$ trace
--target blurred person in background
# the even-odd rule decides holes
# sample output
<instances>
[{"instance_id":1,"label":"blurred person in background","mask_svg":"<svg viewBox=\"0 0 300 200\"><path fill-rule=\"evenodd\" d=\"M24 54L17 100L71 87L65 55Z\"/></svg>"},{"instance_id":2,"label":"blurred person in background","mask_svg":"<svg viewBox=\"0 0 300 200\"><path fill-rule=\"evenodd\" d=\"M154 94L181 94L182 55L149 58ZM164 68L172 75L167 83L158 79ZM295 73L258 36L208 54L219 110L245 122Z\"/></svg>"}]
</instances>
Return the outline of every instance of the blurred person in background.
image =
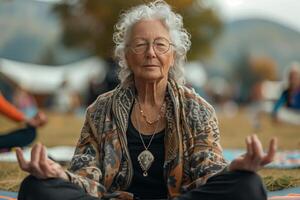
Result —
<instances>
[{"instance_id":1,"label":"blurred person in background","mask_svg":"<svg viewBox=\"0 0 300 200\"><path fill-rule=\"evenodd\" d=\"M12 104L8 102L0 92L0 113L6 117L16 122L25 124L25 128L20 128L7 133L0 133L0 151L8 151L12 148L17 147L24 147L32 143L36 137L37 133L36 128L42 126L47 122L47 118L45 114L44 113L40 111L36 113L33 117L27 118L26 115L17 108Z\"/></svg>"},{"instance_id":2,"label":"blurred person in background","mask_svg":"<svg viewBox=\"0 0 300 200\"><path fill-rule=\"evenodd\" d=\"M300 125L300 67L299 63L293 63L288 73L288 85L286 89L282 92L279 98L275 103L272 112L272 117L274 122L282 121L294 124L296 124Z\"/></svg>"},{"instance_id":3,"label":"blurred person in background","mask_svg":"<svg viewBox=\"0 0 300 200\"><path fill-rule=\"evenodd\" d=\"M95 101L99 95L109 91L115 88L119 83L119 81L117 75L118 66L114 60L110 59L108 59L107 62L108 63L107 72L105 72L105 75L104 80L101 78L97 76L95 76L91 77L89 82L88 97L88 102L87 100L88 105L89 105Z\"/></svg>"},{"instance_id":4,"label":"blurred person in background","mask_svg":"<svg viewBox=\"0 0 300 200\"><path fill-rule=\"evenodd\" d=\"M14 105L23 113L24 113L27 118L31 118L35 116L37 114L38 110L37 103L34 97L29 93L21 86L17 86L15 89L13 96L13 105Z\"/></svg>"},{"instance_id":5,"label":"blurred person in background","mask_svg":"<svg viewBox=\"0 0 300 200\"><path fill-rule=\"evenodd\" d=\"M156 1L151 3L134 7L121 15L120 19L116 26L114 40L116 44L115 55L119 62L121 69L119 73L120 84L113 90L99 96L95 102L87 109L86 118L69 170L65 170L57 163L46 157L46 148L41 144L37 144L33 147L31 160L25 161L21 149L16 150L20 168L31 174L21 183L18 200L53 199L59 200L78 199L86 200L107 199L131 200L136 199L163 199L190 200L202 199L219 200L223 199L238 200L266 200L266 193L262 182L256 171L273 160L276 149L276 139L271 140L268 153L264 154L262 144L255 134L246 138L247 153L239 157L229 164L224 160L220 143L220 137L217 118L213 107L191 89L184 86L183 69L187 53L191 44L189 35L183 26L182 17L172 11L169 5L163 1Z\"/></svg>"},{"instance_id":6,"label":"blurred person in background","mask_svg":"<svg viewBox=\"0 0 300 200\"><path fill-rule=\"evenodd\" d=\"M258 132L261 130L262 126L261 118L264 111L263 107L264 103L263 92L263 81L256 81L251 88L250 93L250 104L248 114L249 112L250 121L253 128L254 132Z\"/></svg>"},{"instance_id":7,"label":"blurred person in background","mask_svg":"<svg viewBox=\"0 0 300 200\"><path fill-rule=\"evenodd\" d=\"M81 102L80 96L79 93L74 90L75 89L70 88L70 86L67 78L65 78L62 82L59 87L55 92L53 98L53 109L58 112L63 113L75 113L80 112Z\"/></svg>"}]
</instances>

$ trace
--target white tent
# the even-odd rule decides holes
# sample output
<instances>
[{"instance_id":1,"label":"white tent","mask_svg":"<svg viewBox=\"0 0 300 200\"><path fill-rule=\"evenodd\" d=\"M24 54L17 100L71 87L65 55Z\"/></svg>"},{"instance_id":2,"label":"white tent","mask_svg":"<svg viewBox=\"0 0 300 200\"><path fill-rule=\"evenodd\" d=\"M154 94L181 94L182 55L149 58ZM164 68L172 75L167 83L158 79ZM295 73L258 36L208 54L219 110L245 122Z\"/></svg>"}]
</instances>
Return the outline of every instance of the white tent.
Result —
<instances>
[{"instance_id":1,"label":"white tent","mask_svg":"<svg viewBox=\"0 0 300 200\"><path fill-rule=\"evenodd\" d=\"M14 61L6 59L0 59L0 72L23 87L25 89L33 93L41 94L45 93L46 94L52 93L59 88L63 81L67 81L69 88L73 90L78 92L82 92L87 89L89 80L93 77L97 77L100 83L105 78L106 72L106 68L105 63L101 60L95 57L93 57L77 62L61 66L52 66L38 65Z\"/></svg>"}]
</instances>

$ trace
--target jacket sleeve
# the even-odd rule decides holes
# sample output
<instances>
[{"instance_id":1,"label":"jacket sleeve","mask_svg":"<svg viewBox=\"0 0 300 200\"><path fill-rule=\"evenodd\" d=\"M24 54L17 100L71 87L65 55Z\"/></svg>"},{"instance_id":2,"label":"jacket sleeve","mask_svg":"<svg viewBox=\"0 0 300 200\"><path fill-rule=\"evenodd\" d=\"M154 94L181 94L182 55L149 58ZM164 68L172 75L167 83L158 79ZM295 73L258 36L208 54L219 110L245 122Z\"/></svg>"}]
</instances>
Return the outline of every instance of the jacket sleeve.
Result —
<instances>
[{"instance_id":1,"label":"jacket sleeve","mask_svg":"<svg viewBox=\"0 0 300 200\"><path fill-rule=\"evenodd\" d=\"M283 92L279 98L275 103L272 110L272 117L276 117L280 108L284 106L284 104L288 103L287 102L288 94L287 90Z\"/></svg>"},{"instance_id":2,"label":"jacket sleeve","mask_svg":"<svg viewBox=\"0 0 300 200\"><path fill-rule=\"evenodd\" d=\"M77 144L74 155L71 161L69 169L66 172L69 178L69 181L79 186L85 190L90 195L95 197L99 197L102 199L110 199L129 200L133 200L133 194L128 192L122 191L116 191L112 192L107 190L109 189L104 186L106 185L101 184L103 179L103 173L101 170L101 159L103 152L101 146L103 146L101 141L104 140L97 133L90 112L88 108L86 118L82 129L80 138Z\"/></svg>"},{"instance_id":3,"label":"jacket sleeve","mask_svg":"<svg viewBox=\"0 0 300 200\"><path fill-rule=\"evenodd\" d=\"M196 188L206 183L207 179L218 173L222 172L228 165L223 156L222 152L222 148L220 144L220 136L218 122L215 111L211 105L209 105L203 98L202 103L194 103L194 106L190 106L188 117L187 119L190 131L191 131L191 139L192 147L189 155L190 165L190 174L192 178L192 182L187 188Z\"/></svg>"},{"instance_id":4,"label":"jacket sleeve","mask_svg":"<svg viewBox=\"0 0 300 200\"><path fill-rule=\"evenodd\" d=\"M106 188L99 183L102 178L102 173L100 169L99 163L100 157L99 159L100 154L99 145L99 138L96 137L95 131L91 124L90 116L89 114L89 109L86 114L86 118L83 126L79 140L76 147L74 155L71 161L69 169L66 172L71 182L78 185L84 189L88 193L93 196L97 197L101 197L106 192Z\"/></svg>"},{"instance_id":5,"label":"jacket sleeve","mask_svg":"<svg viewBox=\"0 0 300 200\"><path fill-rule=\"evenodd\" d=\"M1 113L6 116L12 120L13 120L17 122L21 122L25 120L25 118L24 114L20 111L13 105L6 100L0 92L0 113Z\"/></svg>"}]
</instances>

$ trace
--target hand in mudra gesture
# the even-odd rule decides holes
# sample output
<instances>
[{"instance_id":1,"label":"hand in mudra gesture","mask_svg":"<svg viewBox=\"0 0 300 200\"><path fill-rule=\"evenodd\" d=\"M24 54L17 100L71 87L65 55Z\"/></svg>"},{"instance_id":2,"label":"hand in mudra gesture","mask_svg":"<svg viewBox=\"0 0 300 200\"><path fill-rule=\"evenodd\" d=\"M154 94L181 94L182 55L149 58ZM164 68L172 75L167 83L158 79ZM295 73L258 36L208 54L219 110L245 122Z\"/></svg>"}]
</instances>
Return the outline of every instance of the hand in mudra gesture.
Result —
<instances>
[{"instance_id":1,"label":"hand in mudra gesture","mask_svg":"<svg viewBox=\"0 0 300 200\"><path fill-rule=\"evenodd\" d=\"M238 157L230 163L229 168L230 171L239 170L243 170L256 172L262 168L266 165L272 162L274 159L277 147L277 139L274 138L270 140L268 151L267 153L264 153L262 145L260 141L256 135L251 135L253 136L248 136L246 139L246 143L247 151L245 154Z\"/></svg>"},{"instance_id":2,"label":"hand in mudra gesture","mask_svg":"<svg viewBox=\"0 0 300 200\"><path fill-rule=\"evenodd\" d=\"M46 151L46 147L39 143L34 145L31 151L31 157L30 161L26 161L24 158L23 151L19 148L16 149L16 153L19 165L22 170L29 173L37 178L41 179L54 178L61 178L67 180L68 178L64 170L61 165L48 158Z\"/></svg>"}]
</instances>

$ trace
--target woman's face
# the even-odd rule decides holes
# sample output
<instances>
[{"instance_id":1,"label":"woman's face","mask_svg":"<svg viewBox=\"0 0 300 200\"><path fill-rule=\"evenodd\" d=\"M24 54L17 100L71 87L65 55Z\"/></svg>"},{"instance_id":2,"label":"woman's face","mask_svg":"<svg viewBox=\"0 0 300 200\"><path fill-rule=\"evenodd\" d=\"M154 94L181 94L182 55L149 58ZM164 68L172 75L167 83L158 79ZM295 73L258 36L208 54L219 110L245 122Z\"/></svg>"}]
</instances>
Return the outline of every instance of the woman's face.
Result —
<instances>
[{"instance_id":1,"label":"woman's face","mask_svg":"<svg viewBox=\"0 0 300 200\"><path fill-rule=\"evenodd\" d=\"M167 80L168 74L170 68L174 63L173 47L170 41L169 33L161 21L157 20L142 20L135 24L132 29L131 36L129 40L128 46L126 49L126 57L127 63L129 67L132 71L134 75L135 80L139 79L143 81L158 81L163 79Z\"/></svg>"}]
</instances>

